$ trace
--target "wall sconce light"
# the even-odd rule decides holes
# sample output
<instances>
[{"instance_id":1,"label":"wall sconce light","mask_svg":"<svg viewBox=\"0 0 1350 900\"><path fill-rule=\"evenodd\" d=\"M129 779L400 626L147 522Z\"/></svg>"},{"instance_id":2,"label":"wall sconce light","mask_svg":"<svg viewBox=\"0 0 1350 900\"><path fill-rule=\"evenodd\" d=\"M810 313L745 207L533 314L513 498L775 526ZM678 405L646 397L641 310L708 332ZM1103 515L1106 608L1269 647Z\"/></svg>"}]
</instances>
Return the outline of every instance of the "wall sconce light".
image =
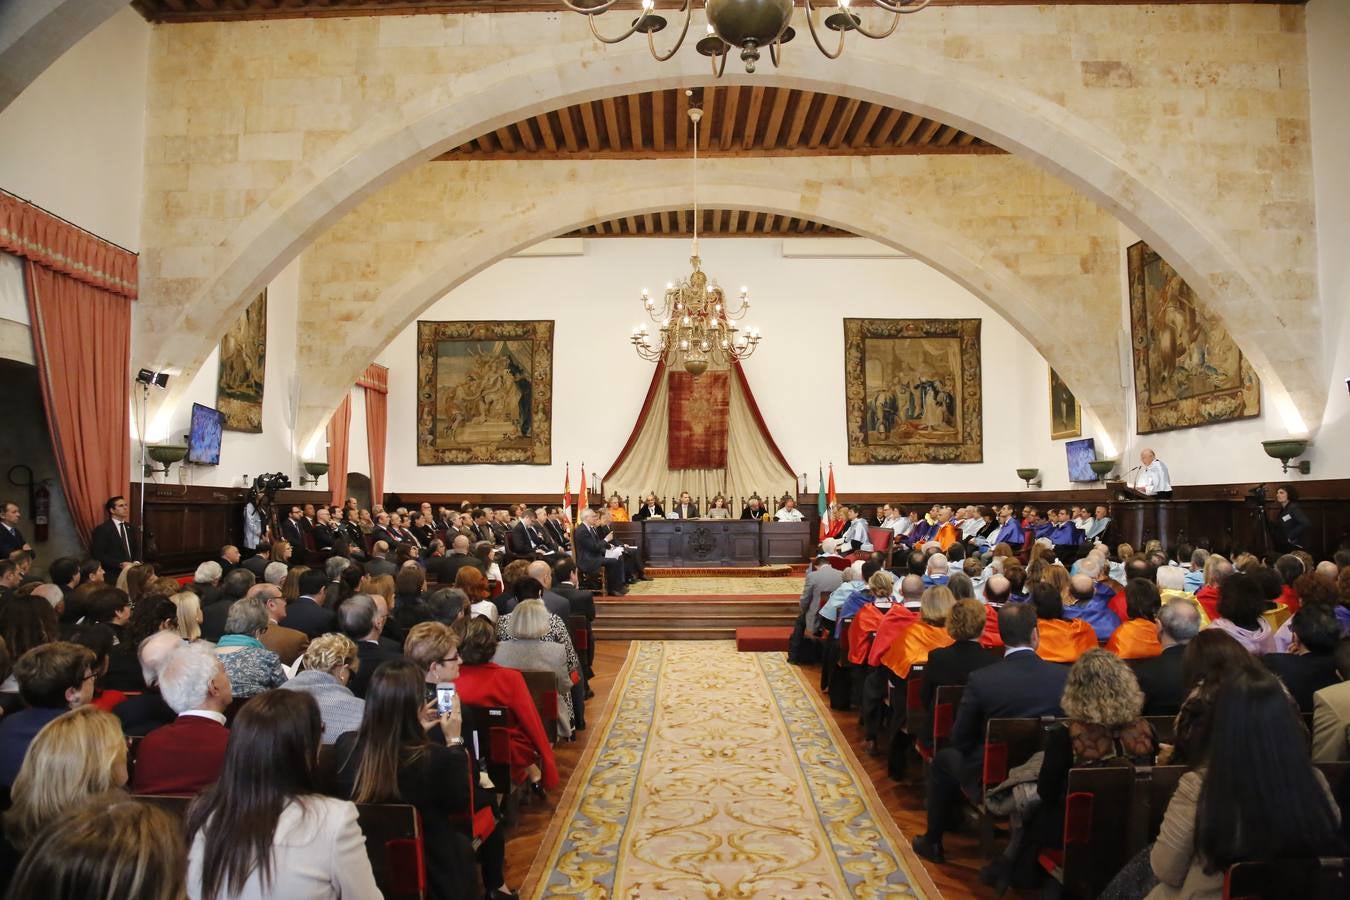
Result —
<instances>
[{"instance_id":1,"label":"wall sconce light","mask_svg":"<svg viewBox=\"0 0 1350 900\"><path fill-rule=\"evenodd\" d=\"M1310 445L1309 440L1289 438L1263 441L1262 445L1267 456L1282 461L1282 472L1287 473L1290 468L1290 461L1302 455ZM1310 473L1311 463L1307 460L1300 460L1295 467L1298 472L1305 475Z\"/></svg>"},{"instance_id":2,"label":"wall sconce light","mask_svg":"<svg viewBox=\"0 0 1350 900\"><path fill-rule=\"evenodd\" d=\"M171 444L156 444L146 446L145 450L150 459L163 467L159 468L149 463L145 464L145 472L147 476L157 473L161 473L167 476L173 464L180 462L186 457L188 450L187 445Z\"/></svg>"},{"instance_id":3,"label":"wall sconce light","mask_svg":"<svg viewBox=\"0 0 1350 900\"><path fill-rule=\"evenodd\" d=\"M1118 463L1118 459L1100 459L1089 462L1089 466L1093 472L1105 481Z\"/></svg>"},{"instance_id":4,"label":"wall sconce light","mask_svg":"<svg viewBox=\"0 0 1350 900\"><path fill-rule=\"evenodd\" d=\"M1041 485L1040 470L1037 468L1018 468L1016 471L1018 477L1024 481L1028 490L1034 483L1037 487Z\"/></svg>"},{"instance_id":5,"label":"wall sconce light","mask_svg":"<svg viewBox=\"0 0 1350 900\"><path fill-rule=\"evenodd\" d=\"M317 484L320 477L326 474L329 468L329 464L324 461L305 461L302 465L309 477L301 476L299 480L301 485L310 484Z\"/></svg>"}]
</instances>

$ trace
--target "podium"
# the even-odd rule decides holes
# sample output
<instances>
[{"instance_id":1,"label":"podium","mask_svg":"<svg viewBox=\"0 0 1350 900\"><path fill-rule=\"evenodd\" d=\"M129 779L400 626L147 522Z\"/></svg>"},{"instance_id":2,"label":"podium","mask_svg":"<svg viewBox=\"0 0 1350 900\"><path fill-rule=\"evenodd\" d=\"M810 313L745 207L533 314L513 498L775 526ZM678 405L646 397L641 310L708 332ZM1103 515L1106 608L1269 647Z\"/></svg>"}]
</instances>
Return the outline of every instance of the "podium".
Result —
<instances>
[{"instance_id":1,"label":"podium","mask_svg":"<svg viewBox=\"0 0 1350 900\"><path fill-rule=\"evenodd\" d=\"M1142 550L1145 543L1152 539L1160 540L1170 552L1174 545L1172 530L1173 515L1178 506L1171 498L1161 499L1141 492L1127 485L1122 481L1107 482L1107 489L1116 498L1113 504L1113 522L1118 526L1116 530L1121 540L1129 543L1137 550Z\"/></svg>"}]
</instances>

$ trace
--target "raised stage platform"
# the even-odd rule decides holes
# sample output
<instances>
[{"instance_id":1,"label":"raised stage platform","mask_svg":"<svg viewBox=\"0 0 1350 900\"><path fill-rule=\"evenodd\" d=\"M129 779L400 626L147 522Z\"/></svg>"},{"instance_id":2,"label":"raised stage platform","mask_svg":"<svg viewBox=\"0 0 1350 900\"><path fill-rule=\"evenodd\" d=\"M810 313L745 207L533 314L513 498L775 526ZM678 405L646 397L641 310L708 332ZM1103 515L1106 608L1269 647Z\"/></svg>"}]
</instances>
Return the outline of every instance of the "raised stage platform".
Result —
<instances>
[{"instance_id":1,"label":"raised stage platform","mask_svg":"<svg viewBox=\"0 0 1350 900\"><path fill-rule=\"evenodd\" d=\"M632 593L623 597L596 597L595 639L600 640L731 640L741 627L792 627L799 613L799 601L802 584L802 566L779 566L764 568L659 569L647 568L654 581L632 585Z\"/></svg>"}]
</instances>

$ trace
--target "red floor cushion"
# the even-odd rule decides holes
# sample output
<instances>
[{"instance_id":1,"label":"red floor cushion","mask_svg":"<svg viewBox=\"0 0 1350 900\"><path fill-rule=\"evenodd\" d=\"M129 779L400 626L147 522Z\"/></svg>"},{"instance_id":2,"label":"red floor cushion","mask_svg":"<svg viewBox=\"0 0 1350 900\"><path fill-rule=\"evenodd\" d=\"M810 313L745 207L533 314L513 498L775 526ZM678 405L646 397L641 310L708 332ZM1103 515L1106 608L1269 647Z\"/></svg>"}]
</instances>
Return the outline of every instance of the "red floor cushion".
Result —
<instances>
[{"instance_id":1,"label":"red floor cushion","mask_svg":"<svg viewBox=\"0 0 1350 900\"><path fill-rule=\"evenodd\" d=\"M739 627L735 631L737 650L741 652L758 652L787 651L793 628L787 627Z\"/></svg>"}]
</instances>

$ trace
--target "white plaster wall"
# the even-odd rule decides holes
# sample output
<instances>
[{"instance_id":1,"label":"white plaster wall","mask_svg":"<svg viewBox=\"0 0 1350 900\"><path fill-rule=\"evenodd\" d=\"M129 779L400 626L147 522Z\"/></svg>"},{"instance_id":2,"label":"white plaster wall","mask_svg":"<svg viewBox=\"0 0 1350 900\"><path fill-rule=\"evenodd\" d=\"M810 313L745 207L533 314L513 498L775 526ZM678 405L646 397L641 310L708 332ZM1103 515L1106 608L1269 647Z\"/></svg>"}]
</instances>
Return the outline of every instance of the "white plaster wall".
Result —
<instances>
[{"instance_id":1,"label":"white plaster wall","mask_svg":"<svg viewBox=\"0 0 1350 900\"><path fill-rule=\"evenodd\" d=\"M143 163L150 26L128 6L61 56L0 114L0 186L100 236L134 250L140 247L140 221L144 181Z\"/></svg>"},{"instance_id":2,"label":"white plaster wall","mask_svg":"<svg viewBox=\"0 0 1350 900\"><path fill-rule=\"evenodd\" d=\"M1307 7L1308 58L1311 93L1311 137L1316 195L1316 216L1322 313L1324 324L1324 357L1330 384L1328 402L1311 456L1314 461L1313 477L1350 477L1350 395L1345 382L1350 376L1350 256L1345 252L1350 243L1350 166L1346 163L1345 148L1350 140L1350 117L1346 116L1345 93L1350 83L1350 4L1344 0L1311 0Z\"/></svg>"},{"instance_id":3,"label":"white plaster wall","mask_svg":"<svg viewBox=\"0 0 1350 900\"><path fill-rule=\"evenodd\" d=\"M1045 361L1020 334L965 289L923 263L908 259L783 259L780 240L716 239L702 241L704 268L729 290L750 286L753 307L744 323L761 326L766 338L755 356L746 363L746 374L770 430L794 469L807 472L814 491L818 463L833 463L839 491L1006 490L1022 485L1013 470L1026 464L1043 468L1046 488L1068 487L1063 443L1049 440L1048 371ZM430 307L420 319L555 319L553 464L549 466L417 466L415 459L415 325L402 332L377 359L391 370L386 486L388 491L474 492L561 491L565 463L570 462L574 488L582 461L593 479L613 463L636 419L653 370L628 347L627 339L641 312L638 296L644 286L658 293L666 281L687 274L688 240L588 240L584 257L512 258L485 270ZM975 317L983 319L984 463L967 465L851 466L847 463L843 401L843 317ZM353 447L363 434L353 416Z\"/></svg>"},{"instance_id":4,"label":"white plaster wall","mask_svg":"<svg viewBox=\"0 0 1350 900\"><path fill-rule=\"evenodd\" d=\"M288 474L297 487L300 473L298 449L293 453L291 435L292 393L296 377L295 355L300 263L297 259L268 286L267 353L262 419L263 431L257 434L226 431L223 437L219 466L176 465L169 477L171 481L214 486L240 486L245 473L250 481L259 473L280 471ZM217 407L218 348L193 378L180 404L158 413L147 429L151 442L168 439L179 443L188 429L192 402ZM133 468L139 463L139 445L135 445ZM324 458L321 446L317 458Z\"/></svg>"}]
</instances>

